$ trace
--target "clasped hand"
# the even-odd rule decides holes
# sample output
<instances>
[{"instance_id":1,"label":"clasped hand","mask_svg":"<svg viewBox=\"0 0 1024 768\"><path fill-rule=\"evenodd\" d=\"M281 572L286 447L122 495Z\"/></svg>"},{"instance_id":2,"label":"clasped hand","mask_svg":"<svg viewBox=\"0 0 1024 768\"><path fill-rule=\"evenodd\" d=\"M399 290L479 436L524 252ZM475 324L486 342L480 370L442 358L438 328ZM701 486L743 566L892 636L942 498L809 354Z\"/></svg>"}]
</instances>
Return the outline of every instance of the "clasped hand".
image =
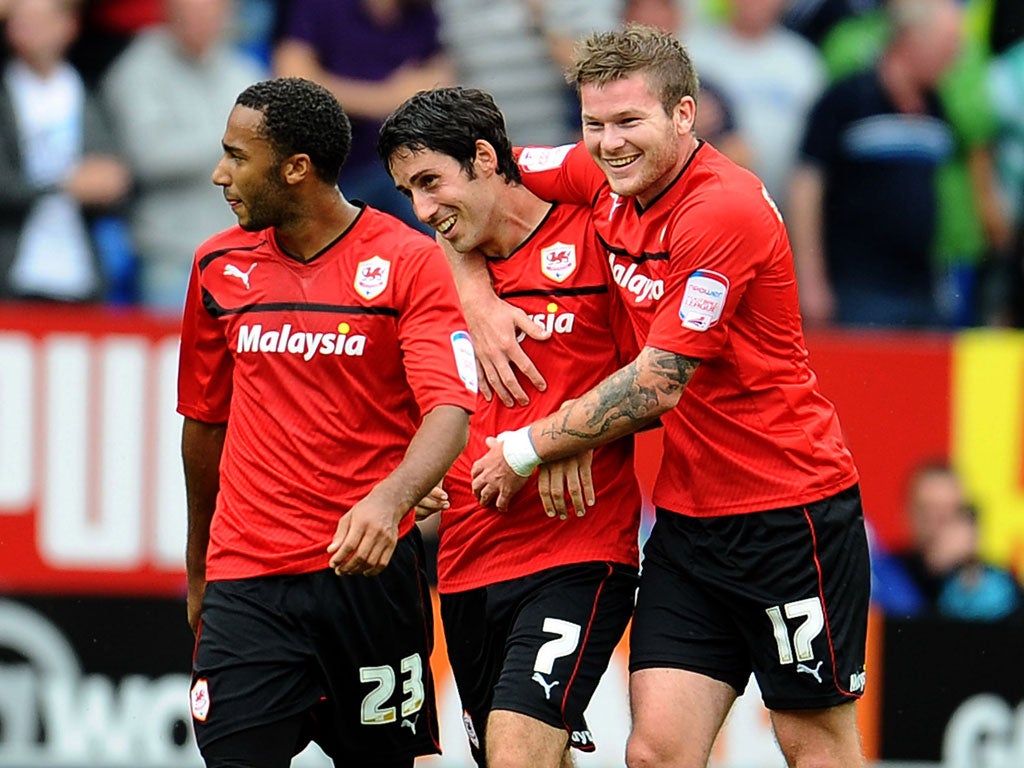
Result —
<instances>
[{"instance_id":1,"label":"clasped hand","mask_svg":"<svg viewBox=\"0 0 1024 768\"><path fill-rule=\"evenodd\" d=\"M557 517L563 521L567 518L570 504L577 517L582 517L586 512L586 508L596 502L591 470L593 452L588 450L579 455L556 461L543 463L537 470L537 487L547 517ZM530 480L516 474L505 460L500 439L490 436L487 440L488 452L474 462L471 472L473 494L483 506L495 505L500 512L507 511L511 498Z\"/></svg>"}]
</instances>

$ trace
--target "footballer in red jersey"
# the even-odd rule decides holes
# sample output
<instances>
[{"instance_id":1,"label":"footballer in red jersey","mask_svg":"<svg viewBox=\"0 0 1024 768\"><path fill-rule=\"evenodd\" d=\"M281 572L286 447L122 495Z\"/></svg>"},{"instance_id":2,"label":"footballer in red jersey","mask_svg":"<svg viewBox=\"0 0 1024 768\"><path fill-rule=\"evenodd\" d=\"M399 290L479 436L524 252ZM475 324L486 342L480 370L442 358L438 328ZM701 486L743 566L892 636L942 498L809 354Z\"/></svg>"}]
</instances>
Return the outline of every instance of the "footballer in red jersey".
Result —
<instances>
[{"instance_id":1,"label":"footballer in red jersey","mask_svg":"<svg viewBox=\"0 0 1024 768\"><path fill-rule=\"evenodd\" d=\"M472 469L477 497L503 509L537 463L571 455L630 433L660 416L665 426L665 450L655 492L657 520L644 549L643 569L631 639L631 698L633 729L627 749L627 764L705 767L716 735L752 672L756 677L788 765L863 766L853 703L862 693L870 575L857 472L831 403L819 392L804 343L792 257L783 220L761 182L693 134L697 76L680 42L649 27L629 26L624 31L592 35L580 43L570 74L581 94L583 145L523 150L519 158L525 184L545 198L590 204L605 256L643 347L636 360L554 414L494 441ZM488 305L488 316L500 319L498 308Z\"/></svg>"},{"instance_id":2,"label":"footballer in red jersey","mask_svg":"<svg viewBox=\"0 0 1024 768\"><path fill-rule=\"evenodd\" d=\"M190 705L197 742L208 767L254 765L283 768L312 738L337 762L411 767L415 756L439 751L430 661L432 612L413 506L440 479L464 446L476 394L476 367L450 270L437 243L378 210L346 201L334 182L349 146L348 118L330 92L306 80L283 79L254 84L238 97L223 138L224 153L212 176L237 216L239 225L212 237L197 249L183 317L178 383L178 410L185 418L182 440L189 514L187 561L189 621L197 635Z\"/></svg>"},{"instance_id":3,"label":"footballer in red jersey","mask_svg":"<svg viewBox=\"0 0 1024 768\"><path fill-rule=\"evenodd\" d=\"M588 207L550 204L521 186L501 114L488 94L471 89L447 88L417 94L398 108L382 126L378 148L399 189L409 196L417 216L437 230L447 247L484 253L496 291L551 336L544 343L522 340L552 385L523 407L511 408L496 399L480 400L471 423L469 443L444 480L449 506L441 511L438 578L446 640L474 757L480 765L556 768L571 762L566 749L593 750L594 740L583 714L633 611L641 502L633 467L632 437L606 444L592 453L596 500L586 515L555 521L547 515L536 483L530 483L503 514L482 506L471 492L471 459L486 450L486 437L517 427L547 413L601 381L637 354L635 339L601 254Z\"/></svg>"}]
</instances>

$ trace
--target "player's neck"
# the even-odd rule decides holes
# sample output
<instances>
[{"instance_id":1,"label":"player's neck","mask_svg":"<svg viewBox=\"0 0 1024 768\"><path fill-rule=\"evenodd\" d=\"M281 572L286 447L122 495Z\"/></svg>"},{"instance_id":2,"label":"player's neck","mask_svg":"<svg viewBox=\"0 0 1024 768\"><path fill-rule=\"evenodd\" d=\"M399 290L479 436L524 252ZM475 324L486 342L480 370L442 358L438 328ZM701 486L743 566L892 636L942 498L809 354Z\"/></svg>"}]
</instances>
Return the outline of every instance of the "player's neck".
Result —
<instances>
[{"instance_id":1,"label":"player's neck","mask_svg":"<svg viewBox=\"0 0 1024 768\"><path fill-rule=\"evenodd\" d=\"M318 196L306 202L295 215L278 227L275 232L278 245L290 255L307 262L318 254L352 226L361 209L349 202L335 188L333 192Z\"/></svg>"},{"instance_id":2,"label":"player's neck","mask_svg":"<svg viewBox=\"0 0 1024 768\"><path fill-rule=\"evenodd\" d=\"M551 204L535 195L522 184L508 184L502 197L498 218L490 230L496 234L489 246L481 249L490 257L507 258L541 225L551 208Z\"/></svg>"},{"instance_id":3,"label":"player's neck","mask_svg":"<svg viewBox=\"0 0 1024 768\"><path fill-rule=\"evenodd\" d=\"M656 199L678 178L693 156L699 145L699 141L694 133L690 132L682 140L678 150L675 164L648 187L634 195L635 200L639 203L641 209L645 209Z\"/></svg>"}]
</instances>

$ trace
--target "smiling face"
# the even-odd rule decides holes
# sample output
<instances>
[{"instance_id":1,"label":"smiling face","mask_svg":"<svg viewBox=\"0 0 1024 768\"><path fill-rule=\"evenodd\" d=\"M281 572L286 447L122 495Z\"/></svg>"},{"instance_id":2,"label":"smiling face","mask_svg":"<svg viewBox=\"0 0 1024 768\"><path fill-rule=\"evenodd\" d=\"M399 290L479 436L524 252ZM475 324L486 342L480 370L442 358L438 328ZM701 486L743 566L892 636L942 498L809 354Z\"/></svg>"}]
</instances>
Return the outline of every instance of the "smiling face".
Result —
<instances>
[{"instance_id":1,"label":"smiling face","mask_svg":"<svg viewBox=\"0 0 1024 768\"><path fill-rule=\"evenodd\" d=\"M580 87L583 137L588 150L606 176L613 191L622 196L635 197L643 205L647 204L670 184L687 161L696 143L692 133L695 105L693 98L685 97L668 114L643 74L637 73L605 84L587 83Z\"/></svg>"},{"instance_id":2,"label":"smiling face","mask_svg":"<svg viewBox=\"0 0 1024 768\"><path fill-rule=\"evenodd\" d=\"M435 229L456 251L465 252L479 248L487 249L494 239L490 230L497 202L497 185L505 186L504 178L494 173L486 143L480 142L483 146L473 164L474 174L473 179L454 157L433 150L400 148L391 155L389 165L396 187L410 199L415 214L419 220Z\"/></svg>"},{"instance_id":3,"label":"smiling face","mask_svg":"<svg viewBox=\"0 0 1024 768\"><path fill-rule=\"evenodd\" d=\"M213 183L223 188L224 196L238 219L239 226L248 231L256 231L279 226L288 211L290 203L287 186L281 177L281 164L269 142L262 133L263 112L237 104L230 114L222 142L224 152L211 177Z\"/></svg>"}]
</instances>

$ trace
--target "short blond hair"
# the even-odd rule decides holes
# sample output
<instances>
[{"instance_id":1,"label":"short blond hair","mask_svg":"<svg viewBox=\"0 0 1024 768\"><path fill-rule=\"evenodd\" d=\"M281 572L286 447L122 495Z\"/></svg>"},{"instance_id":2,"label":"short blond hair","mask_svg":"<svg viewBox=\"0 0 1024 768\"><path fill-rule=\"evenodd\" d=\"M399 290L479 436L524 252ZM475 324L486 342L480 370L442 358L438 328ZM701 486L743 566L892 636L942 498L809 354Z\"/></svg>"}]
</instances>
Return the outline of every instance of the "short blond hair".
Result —
<instances>
[{"instance_id":1,"label":"short blond hair","mask_svg":"<svg viewBox=\"0 0 1024 768\"><path fill-rule=\"evenodd\" d=\"M572 62L566 73L566 80L578 89L587 84L602 85L640 73L648 79L648 84L659 98L666 112L670 113L681 99L688 96L696 100L699 88L699 79L688 52L674 35L651 26L631 23L621 30L594 33L582 39L575 48Z\"/></svg>"}]
</instances>

